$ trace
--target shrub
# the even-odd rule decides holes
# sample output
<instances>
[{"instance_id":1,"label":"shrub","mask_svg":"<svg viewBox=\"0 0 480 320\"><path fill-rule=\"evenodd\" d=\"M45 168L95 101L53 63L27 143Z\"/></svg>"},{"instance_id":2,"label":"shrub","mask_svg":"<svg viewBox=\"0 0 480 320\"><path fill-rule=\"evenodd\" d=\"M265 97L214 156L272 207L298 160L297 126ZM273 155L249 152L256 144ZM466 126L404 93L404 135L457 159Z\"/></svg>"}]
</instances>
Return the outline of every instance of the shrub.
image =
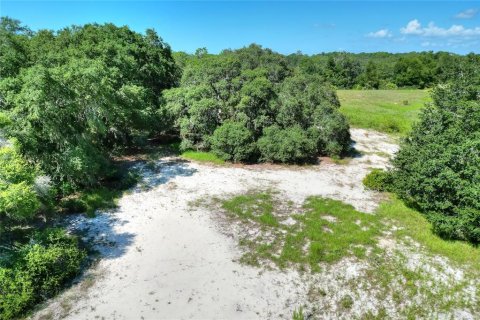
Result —
<instances>
[{"instance_id":1,"label":"shrub","mask_svg":"<svg viewBox=\"0 0 480 320\"><path fill-rule=\"evenodd\" d=\"M218 127L213 134L210 140L212 150L216 155L225 160L230 160L234 162L253 160L255 156L255 146L252 133L241 123L237 122L225 122L222 126Z\"/></svg>"},{"instance_id":2,"label":"shrub","mask_svg":"<svg viewBox=\"0 0 480 320\"><path fill-rule=\"evenodd\" d=\"M37 212L40 207L40 203L32 186L27 185L24 181L17 184L11 184L4 188L0 187L0 217L5 216L13 220L25 220L33 217Z\"/></svg>"},{"instance_id":3,"label":"shrub","mask_svg":"<svg viewBox=\"0 0 480 320\"><path fill-rule=\"evenodd\" d=\"M77 274L86 254L78 248L77 238L66 234L62 229L48 229L34 235L30 243L21 247L15 256L15 261L11 261L9 267L0 267L0 319L12 319L24 313L26 309L38 302L48 298L62 289L66 282Z\"/></svg>"},{"instance_id":4,"label":"shrub","mask_svg":"<svg viewBox=\"0 0 480 320\"><path fill-rule=\"evenodd\" d=\"M314 128L318 130L317 141L318 150L322 154L332 156L340 156L350 151L351 143L348 120L344 116L335 110L323 109L318 109L314 115Z\"/></svg>"},{"instance_id":5,"label":"shrub","mask_svg":"<svg viewBox=\"0 0 480 320\"><path fill-rule=\"evenodd\" d=\"M366 175L362 182L366 188L377 191L390 191L392 188L392 177L390 173L385 171L381 169L373 169L370 173Z\"/></svg>"},{"instance_id":6,"label":"shrub","mask_svg":"<svg viewBox=\"0 0 480 320\"><path fill-rule=\"evenodd\" d=\"M218 55L203 55L191 58L183 73L180 88L168 89L164 95L164 103L160 112L179 134L182 140L181 144L182 150L212 151L223 159L233 161L252 161L303 162L319 153L334 156L340 155L350 148L349 125L338 109L340 105L333 86L326 83L325 77L290 70L281 56L258 46L251 47L233 51L228 50ZM278 152L268 145L267 141L271 141L276 134L276 140L284 140L287 146L277 141L277 146L281 148ZM254 145L261 143L266 155L259 158ZM282 133L273 132L270 127L277 127ZM264 134L270 130L272 136L265 138Z\"/></svg>"},{"instance_id":7,"label":"shrub","mask_svg":"<svg viewBox=\"0 0 480 320\"><path fill-rule=\"evenodd\" d=\"M317 141L308 135L306 131L297 126L285 129L282 129L276 125L265 129L263 136L259 139L257 144L260 151L262 160L269 162L294 163L300 163L312 160L317 155Z\"/></svg>"},{"instance_id":8,"label":"shrub","mask_svg":"<svg viewBox=\"0 0 480 320\"><path fill-rule=\"evenodd\" d=\"M426 107L422 112L419 122L408 137L403 143L400 150L393 161L395 189L399 197L425 214L433 224L433 229L442 236L447 238L468 240L474 242L480 242L480 150L480 102L461 100L461 88L450 91L443 87L434 91L433 99L436 104Z\"/></svg>"},{"instance_id":9,"label":"shrub","mask_svg":"<svg viewBox=\"0 0 480 320\"><path fill-rule=\"evenodd\" d=\"M0 266L0 319L13 319L31 305L32 301L35 299L34 290L31 279L26 272L18 271L14 269L2 268Z\"/></svg>"}]
</instances>

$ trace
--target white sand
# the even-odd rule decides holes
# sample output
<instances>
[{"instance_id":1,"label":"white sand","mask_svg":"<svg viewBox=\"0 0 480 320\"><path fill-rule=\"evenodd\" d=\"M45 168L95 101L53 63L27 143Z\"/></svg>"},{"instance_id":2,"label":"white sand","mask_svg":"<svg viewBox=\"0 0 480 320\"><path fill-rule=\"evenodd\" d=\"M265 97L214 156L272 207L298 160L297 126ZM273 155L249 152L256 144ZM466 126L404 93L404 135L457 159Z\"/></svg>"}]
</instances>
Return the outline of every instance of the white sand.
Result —
<instances>
[{"instance_id":1,"label":"white sand","mask_svg":"<svg viewBox=\"0 0 480 320\"><path fill-rule=\"evenodd\" d=\"M191 209L188 202L215 196L225 196L258 188L274 187L286 198L300 205L309 195L320 195L344 201L365 212L372 212L378 203L378 194L364 189L360 180L374 167L384 168L388 163L388 157L398 149L386 135L359 129L352 129L352 137L356 142L356 150L366 153L344 165L323 162L317 166L304 167L264 166L218 167L164 159L158 161L157 170L142 170L150 190L139 189L123 197L119 203L119 209L112 213L100 213L94 220L79 216L72 219L70 228L85 230L104 257L91 272L96 277L88 289L83 282L74 286L49 303L32 317L39 320L43 317L77 319L264 319L291 318L293 310L305 302L307 286L296 272L263 271L233 262L240 254L235 242L220 232L207 209ZM332 276L350 277L359 272L361 266L350 264L332 271Z\"/></svg>"}]
</instances>

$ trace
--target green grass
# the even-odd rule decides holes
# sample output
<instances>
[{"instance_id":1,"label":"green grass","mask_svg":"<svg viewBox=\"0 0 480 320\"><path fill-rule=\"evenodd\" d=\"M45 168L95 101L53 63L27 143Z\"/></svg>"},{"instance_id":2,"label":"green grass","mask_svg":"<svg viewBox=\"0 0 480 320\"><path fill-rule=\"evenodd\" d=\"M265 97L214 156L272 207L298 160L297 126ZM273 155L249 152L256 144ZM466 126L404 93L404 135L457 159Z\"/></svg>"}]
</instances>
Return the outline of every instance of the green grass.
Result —
<instances>
[{"instance_id":1,"label":"green grass","mask_svg":"<svg viewBox=\"0 0 480 320\"><path fill-rule=\"evenodd\" d=\"M196 151L192 150L188 150L180 154L182 158L195 161L208 163L219 164L217 165L225 164L225 161L214 154L210 152Z\"/></svg>"},{"instance_id":2,"label":"green grass","mask_svg":"<svg viewBox=\"0 0 480 320\"><path fill-rule=\"evenodd\" d=\"M395 232L397 237L403 238L407 237L411 238L421 244L430 253L436 255L440 255L448 258L452 261L464 267L471 267L480 272L480 248L466 242L445 240L441 238L433 233L431 225L423 215L416 211L405 206L403 202L392 196L391 200L383 202L378 208L376 213L379 217L393 221L400 228Z\"/></svg>"},{"instance_id":3,"label":"green grass","mask_svg":"<svg viewBox=\"0 0 480 320\"><path fill-rule=\"evenodd\" d=\"M373 129L382 132L398 135L405 135L411 128L413 123L417 120L419 112L426 102L430 101L429 91L425 90L410 89L412 90L338 90L337 92L341 105L340 111L347 117L352 127Z\"/></svg>"},{"instance_id":4,"label":"green grass","mask_svg":"<svg viewBox=\"0 0 480 320\"><path fill-rule=\"evenodd\" d=\"M281 223L290 215L282 211L290 212L289 207L274 198L271 193L263 192L237 196L222 203L222 207L233 219L238 219L253 228L257 227L260 231L257 237L253 238L245 237L240 241L240 245L249 248L241 261L254 265L260 265L263 260L270 260L282 268L294 265L303 271L308 267L314 271L319 271L320 262L332 263L346 256L365 257L367 247L375 246L376 238L380 233L379 225L375 216L358 212L351 206L335 200L318 197L311 197L306 202L302 213L292 215L294 224L287 224Z\"/></svg>"},{"instance_id":5,"label":"green grass","mask_svg":"<svg viewBox=\"0 0 480 320\"><path fill-rule=\"evenodd\" d=\"M231 214L245 221L252 220L264 225L271 226L278 226L278 221L273 215L273 204L272 195L268 193L259 193L257 194L241 195L223 202L222 207L224 209Z\"/></svg>"}]
</instances>

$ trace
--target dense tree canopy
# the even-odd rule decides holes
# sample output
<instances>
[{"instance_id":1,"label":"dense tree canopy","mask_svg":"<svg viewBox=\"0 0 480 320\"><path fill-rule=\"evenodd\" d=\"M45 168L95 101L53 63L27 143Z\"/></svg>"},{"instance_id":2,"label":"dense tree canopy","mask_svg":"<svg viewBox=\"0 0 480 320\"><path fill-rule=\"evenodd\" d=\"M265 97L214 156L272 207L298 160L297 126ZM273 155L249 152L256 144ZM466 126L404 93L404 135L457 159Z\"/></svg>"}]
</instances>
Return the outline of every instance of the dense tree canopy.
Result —
<instances>
[{"instance_id":1,"label":"dense tree canopy","mask_svg":"<svg viewBox=\"0 0 480 320\"><path fill-rule=\"evenodd\" d=\"M41 213L48 214L57 199L80 189L96 185L111 172L111 156L126 146L140 143L148 137L168 129L160 108L162 101L162 91L177 84L178 70L170 49L153 30L147 30L143 35L124 27L117 27L111 24L74 26L55 32L48 30L32 31L11 18L1 18L0 23L0 319L16 318L26 309L58 292L66 282L76 275L85 256L74 237L67 235L61 230L44 230L40 221L35 219Z\"/></svg>"},{"instance_id":2,"label":"dense tree canopy","mask_svg":"<svg viewBox=\"0 0 480 320\"><path fill-rule=\"evenodd\" d=\"M0 55L0 59L6 62L1 70L0 95L1 109L12 121L5 129L8 135L17 139L20 151L27 159L40 165L45 172L68 187L94 184L107 170L109 153L164 129L164 122L159 110L162 90L171 87L176 83L177 71L170 49L153 30L147 30L144 36L123 27L117 27L111 24L75 26L56 32L45 30L34 33L25 29L17 21L2 18L1 35L7 41Z\"/></svg>"},{"instance_id":3,"label":"dense tree canopy","mask_svg":"<svg viewBox=\"0 0 480 320\"><path fill-rule=\"evenodd\" d=\"M340 155L348 150L350 141L346 120L338 111L339 103L333 89L320 77L295 71L288 66L284 57L269 50L254 45L235 51L228 50L217 56L205 54L197 57L192 57L185 67L179 88L171 89L165 93L165 113L178 130L182 140L182 149L192 148L212 151L227 160L242 161L302 162L311 159L320 154Z\"/></svg>"}]
</instances>

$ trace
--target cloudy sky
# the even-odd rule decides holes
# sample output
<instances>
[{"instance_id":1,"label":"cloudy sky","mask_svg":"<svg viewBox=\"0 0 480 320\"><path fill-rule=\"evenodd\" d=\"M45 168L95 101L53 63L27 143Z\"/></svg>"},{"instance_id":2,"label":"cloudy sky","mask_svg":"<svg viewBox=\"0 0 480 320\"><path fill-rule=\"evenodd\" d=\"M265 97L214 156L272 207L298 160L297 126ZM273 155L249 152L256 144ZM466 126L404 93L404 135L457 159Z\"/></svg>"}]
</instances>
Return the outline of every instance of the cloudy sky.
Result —
<instances>
[{"instance_id":1,"label":"cloudy sky","mask_svg":"<svg viewBox=\"0 0 480 320\"><path fill-rule=\"evenodd\" d=\"M370 52L375 51L403 52L428 50L458 52L456 53L480 52L480 1L420 1L308 1L283 2L269 1L216 1L212 2L196 1L101 1L16 1L0 0L0 15L18 19L35 30L44 28L57 29L73 24L113 22L118 25L127 25L140 32L148 28L153 28L176 50L191 52L200 47L207 47L210 52L217 52L225 48L238 48L254 42L283 53L301 51L309 54L332 51Z\"/></svg>"}]
</instances>

